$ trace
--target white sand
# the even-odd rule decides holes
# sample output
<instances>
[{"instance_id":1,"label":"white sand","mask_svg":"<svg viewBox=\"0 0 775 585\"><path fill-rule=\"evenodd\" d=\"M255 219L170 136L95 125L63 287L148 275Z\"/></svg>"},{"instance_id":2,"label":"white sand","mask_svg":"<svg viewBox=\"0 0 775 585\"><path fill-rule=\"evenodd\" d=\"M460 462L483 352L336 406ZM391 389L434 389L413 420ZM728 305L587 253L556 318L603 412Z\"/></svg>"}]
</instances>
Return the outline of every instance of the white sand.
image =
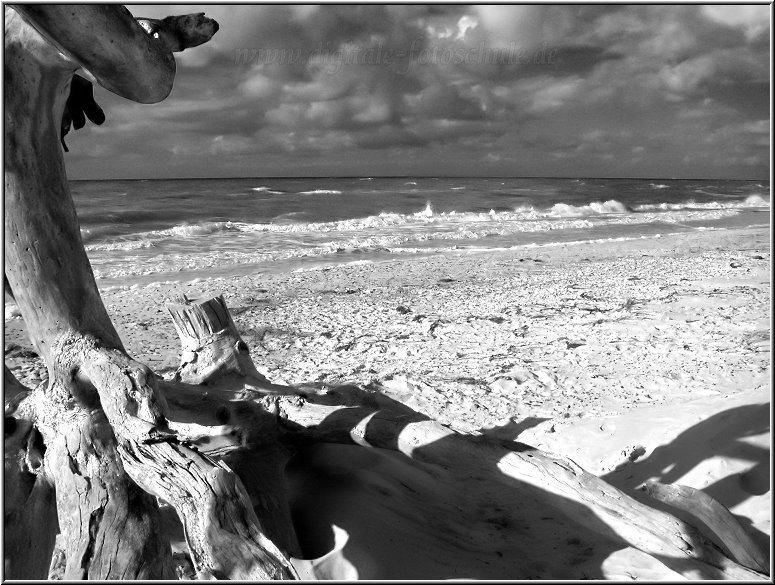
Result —
<instances>
[{"instance_id":1,"label":"white sand","mask_svg":"<svg viewBox=\"0 0 775 585\"><path fill-rule=\"evenodd\" d=\"M162 374L177 366L178 341L162 305L174 293L222 292L260 370L275 382L333 384L353 382L372 388L462 431L487 433L520 441L566 456L630 494L645 499L635 486L649 478L701 488L734 511L754 539L766 545L770 534L770 247L767 229L698 232L640 241L407 258L387 263L351 265L291 274L259 275L106 291L103 298L130 353ZM391 453L344 446L322 446L299 457L289 472L307 558L330 554L315 566L319 575L346 578L637 578L670 579L678 577L663 563L620 543L614 533L608 538L552 508L550 497L532 502L467 476L464 469L421 466ZM40 365L24 355L23 323L10 309L5 342L22 346L6 355L6 362L24 382L33 383L41 377Z\"/></svg>"}]
</instances>

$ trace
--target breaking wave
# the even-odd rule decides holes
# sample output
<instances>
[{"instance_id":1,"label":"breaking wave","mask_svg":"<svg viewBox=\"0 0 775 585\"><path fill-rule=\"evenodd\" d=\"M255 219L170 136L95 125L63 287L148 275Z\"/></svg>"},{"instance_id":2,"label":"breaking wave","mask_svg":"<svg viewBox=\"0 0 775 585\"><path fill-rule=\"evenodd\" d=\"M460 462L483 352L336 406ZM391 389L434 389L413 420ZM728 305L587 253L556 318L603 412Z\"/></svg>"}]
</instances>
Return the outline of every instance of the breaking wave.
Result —
<instances>
[{"instance_id":1,"label":"breaking wave","mask_svg":"<svg viewBox=\"0 0 775 585\"><path fill-rule=\"evenodd\" d=\"M278 195L286 193L284 191L276 190L270 188L265 186L259 186L261 187L255 187L250 190L255 191L261 193L266 193L274 195Z\"/></svg>"},{"instance_id":2,"label":"breaking wave","mask_svg":"<svg viewBox=\"0 0 775 585\"><path fill-rule=\"evenodd\" d=\"M699 202L692 200L676 203L667 203L667 202L648 204L642 204L634 207L634 211L651 211L656 210L665 211L686 210L690 209L699 210L708 210L745 208L766 207L770 207L770 202L762 197L760 194L751 194L744 201L740 202L719 201Z\"/></svg>"},{"instance_id":3,"label":"breaking wave","mask_svg":"<svg viewBox=\"0 0 775 585\"><path fill-rule=\"evenodd\" d=\"M338 190L328 189L313 189L315 190L302 191L297 194L304 195L341 195L342 191Z\"/></svg>"},{"instance_id":4,"label":"breaking wave","mask_svg":"<svg viewBox=\"0 0 775 585\"><path fill-rule=\"evenodd\" d=\"M115 237L109 240L97 243L87 243L91 240L84 237L87 251L133 250L153 247L157 243L164 240L179 238L189 238L209 235L219 232L231 232L240 231L240 224L232 222L204 222L191 224L185 223L166 229ZM82 230L82 238L84 235L83 231L89 232L90 230Z\"/></svg>"},{"instance_id":5,"label":"breaking wave","mask_svg":"<svg viewBox=\"0 0 775 585\"><path fill-rule=\"evenodd\" d=\"M323 246L327 254L342 249L375 249L411 243L438 240L471 240L524 233L661 223L668 224L705 220L712 221L736 215L740 208L770 206L760 195L752 195L742 202L678 203L643 204L631 208L616 200L577 205L558 203L547 209L526 205L510 210L491 209L486 212L437 212L429 201L423 209L411 213L385 212L365 217L324 222L307 222L303 212L292 212L280 215L269 223L252 223L232 221L185 223L164 229L119 236L87 230L83 233L87 251L125 251L174 246L181 250L194 252L199 248L223 246L236 249L253 248L295 247L308 254L312 248Z\"/></svg>"},{"instance_id":6,"label":"breaking wave","mask_svg":"<svg viewBox=\"0 0 775 585\"><path fill-rule=\"evenodd\" d=\"M559 217L574 217L605 214L619 214L627 213L631 211L627 206L620 202L615 200L610 200L603 202L593 202L587 205L581 206L577 206L560 203L554 205L550 210L550 214Z\"/></svg>"}]
</instances>

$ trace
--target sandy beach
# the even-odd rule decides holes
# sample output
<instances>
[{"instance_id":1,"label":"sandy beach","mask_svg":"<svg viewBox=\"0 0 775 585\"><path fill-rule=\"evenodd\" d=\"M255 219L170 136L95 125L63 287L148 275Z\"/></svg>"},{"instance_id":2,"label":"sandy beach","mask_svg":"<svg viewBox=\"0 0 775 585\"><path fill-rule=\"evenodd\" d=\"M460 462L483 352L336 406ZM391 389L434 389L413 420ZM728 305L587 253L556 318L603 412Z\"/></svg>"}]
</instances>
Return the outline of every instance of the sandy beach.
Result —
<instances>
[{"instance_id":1,"label":"sandy beach","mask_svg":"<svg viewBox=\"0 0 775 585\"><path fill-rule=\"evenodd\" d=\"M772 272L771 149L771 14L765 6L362 5L208 5L183 15L179 6L20 4L4 8L4 365L4 576L12 580L334 580L771 581Z\"/></svg>"},{"instance_id":2,"label":"sandy beach","mask_svg":"<svg viewBox=\"0 0 775 585\"><path fill-rule=\"evenodd\" d=\"M105 289L102 296L129 353L162 375L171 375L179 360L179 342L163 304L177 295L222 294L259 370L273 383L331 385L353 383L382 393L457 430L514 439L568 458L644 502L648 498L635 488L647 478L701 489L732 510L755 541L769 550L771 503L770 481L771 263L768 228L694 232L641 240L398 257L385 262L331 265L289 274L260 274ZM328 556L328 575L367 578L675 578L667 567L633 549L614 546L583 528L563 522L541 524L527 505L501 498L522 524L505 532L512 540L531 526L539 527L518 545L493 534L482 507L489 490L479 490L476 505L455 491L453 478L441 478L439 470L406 470L393 454L366 462L326 446L295 473L296 511L326 508L310 529L308 548L318 557L337 544L345 551ZM470 520L465 536L430 541L443 523L429 527L426 516L401 516L403 508L384 496L375 504L375 485L387 494L396 488L415 495L419 509L422 493L450 492L425 511L438 519L457 510ZM40 383L44 372L24 334L23 320L6 305L6 364L28 386ZM306 475L319 468L315 488Z\"/></svg>"}]
</instances>

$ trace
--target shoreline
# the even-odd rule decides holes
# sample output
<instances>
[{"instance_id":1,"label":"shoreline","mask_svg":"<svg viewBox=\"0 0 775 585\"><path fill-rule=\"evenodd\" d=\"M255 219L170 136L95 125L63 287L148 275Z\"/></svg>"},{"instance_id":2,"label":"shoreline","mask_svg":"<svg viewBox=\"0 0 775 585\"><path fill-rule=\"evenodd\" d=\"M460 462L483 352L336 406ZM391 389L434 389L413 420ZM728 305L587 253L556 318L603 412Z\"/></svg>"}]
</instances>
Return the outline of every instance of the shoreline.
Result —
<instances>
[{"instance_id":1,"label":"shoreline","mask_svg":"<svg viewBox=\"0 0 775 585\"><path fill-rule=\"evenodd\" d=\"M512 223L493 220L489 214L474 214L488 219L469 225L471 232L454 234L444 233L443 221L434 233L435 219L421 229L431 229L421 238L412 230L406 233L405 226L383 227L374 232L356 230L357 235L337 239L338 230L322 230L327 235L321 240L314 237L303 245L300 239L292 249L262 239L263 230L254 233L219 229L217 225L231 225L230 222L206 222L199 227L185 225L146 234L182 231L194 234L202 227L205 231L193 240L183 237L177 254L165 249L165 240L154 243L154 238L136 241L127 249L91 244L86 245L100 289L125 286L127 282L143 286L155 283L174 284L200 278L229 277L263 273L280 274L354 262L383 262L387 260L458 252L481 253L538 249L577 245L646 240L705 230L722 232L743 228L769 227L769 206L765 209L753 208L702 211L707 214L719 213L732 215L723 219L698 221L687 217L677 224L668 220L633 224L589 225L590 218L585 214L554 217L538 221L531 229L512 231L504 227ZM365 223L374 218L345 220ZM310 229L302 240L316 233L316 229ZM239 248L234 250L235 236L239 241Z\"/></svg>"}]
</instances>

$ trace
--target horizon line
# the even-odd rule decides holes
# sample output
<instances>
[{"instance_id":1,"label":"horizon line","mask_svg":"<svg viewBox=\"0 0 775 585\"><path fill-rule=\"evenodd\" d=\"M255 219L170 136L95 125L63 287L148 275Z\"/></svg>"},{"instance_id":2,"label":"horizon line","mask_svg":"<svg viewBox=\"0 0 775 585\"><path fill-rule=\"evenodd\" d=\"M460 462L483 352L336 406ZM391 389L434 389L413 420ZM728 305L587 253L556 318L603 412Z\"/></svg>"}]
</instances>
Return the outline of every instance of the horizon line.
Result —
<instances>
[{"instance_id":1,"label":"horizon line","mask_svg":"<svg viewBox=\"0 0 775 585\"><path fill-rule=\"evenodd\" d=\"M770 179L729 177L725 178L713 177L663 177L627 176L552 176L530 175L517 176L509 175L326 175L292 176L274 175L270 176L232 176L210 177L142 177L88 178L68 179L68 181L138 181L175 180L229 180L248 179L271 180L296 179L432 179L523 179L586 180L659 180L682 181L710 180L731 181L766 181L770 183Z\"/></svg>"}]
</instances>

